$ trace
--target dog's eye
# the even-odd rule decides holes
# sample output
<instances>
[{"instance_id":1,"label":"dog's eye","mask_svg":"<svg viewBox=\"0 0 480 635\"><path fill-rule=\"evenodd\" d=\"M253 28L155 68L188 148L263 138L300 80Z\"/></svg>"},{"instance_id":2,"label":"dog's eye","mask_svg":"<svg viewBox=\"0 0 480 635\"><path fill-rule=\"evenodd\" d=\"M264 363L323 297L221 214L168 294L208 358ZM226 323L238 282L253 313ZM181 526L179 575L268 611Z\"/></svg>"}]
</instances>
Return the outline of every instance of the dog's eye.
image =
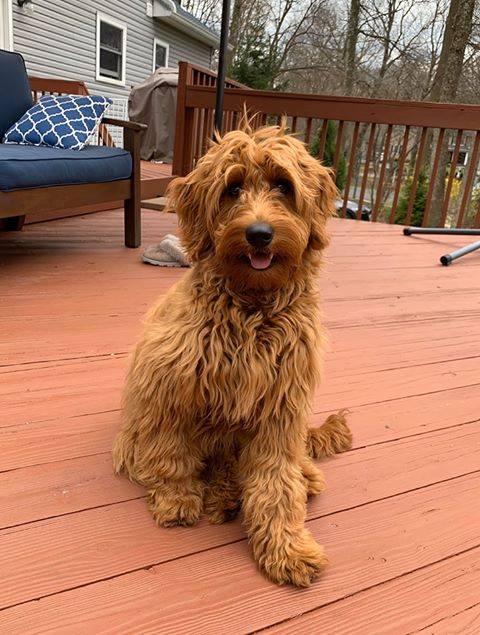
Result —
<instances>
[{"instance_id":1,"label":"dog's eye","mask_svg":"<svg viewBox=\"0 0 480 635\"><path fill-rule=\"evenodd\" d=\"M234 197L238 197L241 191L241 184L239 183L233 183L228 186L226 191L228 195Z\"/></svg>"},{"instance_id":2,"label":"dog's eye","mask_svg":"<svg viewBox=\"0 0 480 635\"><path fill-rule=\"evenodd\" d=\"M285 194L289 194L292 190L292 186L290 182L288 180L284 179L279 179L275 181L274 181L272 185L276 189L281 193L287 195Z\"/></svg>"}]
</instances>

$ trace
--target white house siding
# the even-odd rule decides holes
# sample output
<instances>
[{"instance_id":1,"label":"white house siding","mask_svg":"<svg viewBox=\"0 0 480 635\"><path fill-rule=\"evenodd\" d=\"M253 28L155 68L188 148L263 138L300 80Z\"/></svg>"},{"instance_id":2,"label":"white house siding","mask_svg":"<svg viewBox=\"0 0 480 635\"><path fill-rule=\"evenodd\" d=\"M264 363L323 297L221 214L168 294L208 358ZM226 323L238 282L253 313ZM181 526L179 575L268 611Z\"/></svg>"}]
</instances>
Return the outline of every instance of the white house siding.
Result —
<instances>
[{"instance_id":1,"label":"white house siding","mask_svg":"<svg viewBox=\"0 0 480 635\"><path fill-rule=\"evenodd\" d=\"M127 98L132 86L142 81L151 74L153 62L153 46L155 37L165 41L169 44L169 66L176 66L179 60L185 60L209 67L211 59L211 50L209 46L146 15L146 0L34 0L32 13L13 2L13 28L14 50L24 55L29 74L34 75L86 81L90 92L116 98ZM127 24L126 81L125 87L96 81L96 17L97 11Z\"/></svg>"}]
</instances>

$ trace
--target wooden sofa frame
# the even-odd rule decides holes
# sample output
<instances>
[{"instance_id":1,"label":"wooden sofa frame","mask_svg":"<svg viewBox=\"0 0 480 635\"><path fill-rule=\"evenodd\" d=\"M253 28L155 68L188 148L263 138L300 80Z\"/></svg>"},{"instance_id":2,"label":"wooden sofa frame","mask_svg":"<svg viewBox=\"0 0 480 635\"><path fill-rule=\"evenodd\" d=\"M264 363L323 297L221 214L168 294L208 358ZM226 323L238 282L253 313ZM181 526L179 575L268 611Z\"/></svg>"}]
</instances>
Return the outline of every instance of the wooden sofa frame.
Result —
<instances>
[{"instance_id":1,"label":"wooden sofa frame","mask_svg":"<svg viewBox=\"0 0 480 635\"><path fill-rule=\"evenodd\" d=\"M141 174L140 151L140 132L147 127L142 124L110 118L103 118L99 138L106 145L114 145L104 124L123 127L124 149L131 153L132 161L132 172L130 178L110 182L37 188L0 192L0 219L8 219L5 229L20 229L26 215L70 208L74 206L94 205L114 201L124 200L124 218L125 246L135 248L141 244ZM83 82L36 78L29 78L31 89L35 96L39 93L52 93L89 94Z\"/></svg>"}]
</instances>

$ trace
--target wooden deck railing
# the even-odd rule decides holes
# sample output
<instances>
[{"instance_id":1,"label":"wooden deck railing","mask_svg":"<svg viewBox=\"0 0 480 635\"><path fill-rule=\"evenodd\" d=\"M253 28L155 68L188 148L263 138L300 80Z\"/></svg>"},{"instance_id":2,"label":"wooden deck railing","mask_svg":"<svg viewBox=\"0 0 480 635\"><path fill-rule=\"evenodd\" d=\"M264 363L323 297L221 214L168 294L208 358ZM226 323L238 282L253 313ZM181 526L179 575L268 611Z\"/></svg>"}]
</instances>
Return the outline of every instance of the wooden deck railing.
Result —
<instances>
[{"instance_id":1,"label":"wooden deck railing","mask_svg":"<svg viewBox=\"0 0 480 635\"><path fill-rule=\"evenodd\" d=\"M50 78L45 78L30 76L28 77L33 98L35 102L42 96L47 94L58 95L66 94L81 95L89 95L89 91L84 82L79 81ZM98 136L98 145L115 146L113 139L109 133L106 125L102 123L99 127Z\"/></svg>"},{"instance_id":2,"label":"wooden deck railing","mask_svg":"<svg viewBox=\"0 0 480 635\"><path fill-rule=\"evenodd\" d=\"M318 157L334 168L342 194L339 215L345 215L353 200L358 206L357 219L365 207L370 208L372 221L396 222L411 224L466 227L480 227L480 185L478 177L480 141L480 106L474 105L397 101L262 91L252 90L230 80L225 91L223 132L236 128L245 106L251 114L258 113L253 125L276 122L285 115L291 131L298 135ZM205 151L208 139L212 137L216 77L209 71L181 62L180 67L173 174L187 174Z\"/></svg>"},{"instance_id":3,"label":"wooden deck railing","mask_svg":"<svg viewBox=\"0 0 480 635\"><path fill-rule=\"evenodd\" d=\"M172 170L173 174L181 175L188 173L196 162L206 151L208 140L212 138L214 126L214 93L217 82L217 77L216 73L208 69L185 62L179 62L179 69L175 137ZM187 93L190 87L208 87L212 92L213 102L205 108L186 108ZM238 113L231 111L225 113L224 122L224 130L233 130L238 123ZM225 84L227 88L249 90L247 86L227 78Z\"/></svg>"}]
</instances>

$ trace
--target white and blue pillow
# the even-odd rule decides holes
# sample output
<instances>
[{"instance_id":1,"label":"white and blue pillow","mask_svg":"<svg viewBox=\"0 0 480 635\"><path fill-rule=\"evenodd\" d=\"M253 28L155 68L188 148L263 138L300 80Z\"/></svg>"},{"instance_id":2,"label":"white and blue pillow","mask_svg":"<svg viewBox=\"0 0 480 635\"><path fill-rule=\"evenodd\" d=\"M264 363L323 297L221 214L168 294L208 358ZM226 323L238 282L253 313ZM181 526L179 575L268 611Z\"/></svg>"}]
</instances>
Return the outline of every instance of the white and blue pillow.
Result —
<instances>
[{"instance_id":1,"label":"white and blue pillow","mask_svg":"<svg viewBox=\"0 0 480 635\"><path fill-rule=\"evenodd\" d=\"M48 95L43 97L21 117L6 133L2 142L7 144L42 145L67 149L81 150L96 132L106 110L112 102L106 97L94 95L84 96L72 95L52 96Z\"/></svg>"}]
</instances>

